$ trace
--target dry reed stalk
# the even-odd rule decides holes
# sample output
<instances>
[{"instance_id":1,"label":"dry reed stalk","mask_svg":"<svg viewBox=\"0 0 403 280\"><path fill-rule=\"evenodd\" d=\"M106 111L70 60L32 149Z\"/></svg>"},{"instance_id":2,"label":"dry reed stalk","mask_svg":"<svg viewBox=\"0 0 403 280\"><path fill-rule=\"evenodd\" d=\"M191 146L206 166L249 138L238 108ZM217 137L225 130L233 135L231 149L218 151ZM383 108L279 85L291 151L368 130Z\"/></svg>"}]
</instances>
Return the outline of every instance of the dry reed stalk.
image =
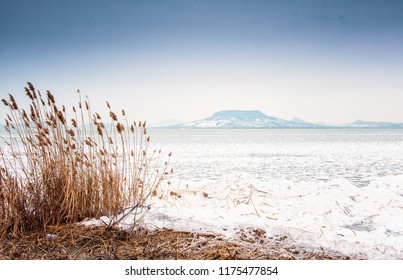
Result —
<instances>
[{"instance_id":1,"label":"dry reed stalk","mask_svg":"<svg viewBox=\"0 0 403 280\"><path fill-rule=\"evenodd\" d=\"M58 224L76 222L86 218L98 217L105 215L116 217L122 210L131 205L133 211L142 210L149 196L158 190L165 176L169 160L162 164L160 158L160 152L155 159L155 153L148 155L148 148L150 139L147 135L145 122L137 127L135 123L129 128L126 114L123 110L124 121L120 121L107 102L111 119L111 124L104 123L99 113L92 113L88 98L83 102L79 91L79 102L77 107L73 107L73 117L68 125L68 113L65 106L58 106L52 93L47 91L45 99L29 82L24 91L30 100L29 111L19 107L14 97L10 94L8 100L2 99L2 103L9 111L5 127L9 135L7 154L0 146L0 237L10 234L17 234ZM116 223L117 219L112 219L111 227Z\"/></svg>"}]
</instances>

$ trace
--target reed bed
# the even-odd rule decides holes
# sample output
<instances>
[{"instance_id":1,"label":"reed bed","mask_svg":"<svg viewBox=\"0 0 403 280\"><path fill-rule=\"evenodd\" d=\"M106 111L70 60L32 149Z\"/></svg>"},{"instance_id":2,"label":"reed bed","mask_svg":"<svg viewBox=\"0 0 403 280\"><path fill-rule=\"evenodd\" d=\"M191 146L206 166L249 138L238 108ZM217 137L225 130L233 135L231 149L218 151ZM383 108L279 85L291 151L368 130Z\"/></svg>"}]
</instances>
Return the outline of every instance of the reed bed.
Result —
<instances>
[{"instance_id":1,"label":"reed bed","mask_svg":"<svg viewBox=\"0 0 403 280\"><path fill-rule=\"evenodd\" d=\"M5 149L0 148L0 238L9 235L19 235L31 231L45 229L47 226L78 222L86 218L95 218L105 215L113 218L107 228L113 227L125 213L134 213L133 230L136 225L136 218L147 206L147 199L151 196L162 195L161 186L165 176L169 174L168 167L171 154L167 155L164 161L160 150L149 151L150 137L147 133L146 122L129 123L124 110L118 114L112 110L110 104L105 102L110 114L105 122L99 113L92 112L88 97L83 100L78 90L78 105L73 107L71 111L57 104L54 96L48 90L44 96L30 82L24 91L29 100L28 108L20 108L12 94L8 99L1 99L8 113L5 122L5 128L9 135Z\"/></svg>"}]
</instances>

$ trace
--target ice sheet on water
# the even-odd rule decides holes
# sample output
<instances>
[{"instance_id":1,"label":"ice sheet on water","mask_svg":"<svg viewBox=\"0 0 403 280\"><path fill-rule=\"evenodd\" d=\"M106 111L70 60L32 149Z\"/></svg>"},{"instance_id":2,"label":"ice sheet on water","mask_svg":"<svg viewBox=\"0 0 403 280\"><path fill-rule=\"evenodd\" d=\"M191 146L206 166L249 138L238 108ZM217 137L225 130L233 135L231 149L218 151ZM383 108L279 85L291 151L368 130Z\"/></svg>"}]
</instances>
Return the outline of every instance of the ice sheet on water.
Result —
<instances>
[{"instance_id":1,"label":"ice sheet on water","mask_svg":"<svg viewBox=\"0 0 403 280\"><path fill-rule=\"evenodd\" d=\"M399 194L402 190L403 175L384 177L372 182L368 187L358 188L345 179L337 179L326 182L296 182L288 180L274 180L263 184L246 175L236 174L228 174L219 181L209 184L192 185L187 192L183 192L183 200L176 202L174 206L161 200L154 203L149 215L145 219L147 223L155 224L161 227L169 227L219 232L223 234L232 234L241 227L250 227L261 228L270 233L286 232L291 235L293 239L300 243L337 249L345 253L366 253L371 258L403 258L403 244L402 211L403 199ZM386 182L400 182L400 185L394 185L385 189ZM208 198L199 193L199 190L208 193Z\"/></svg>"}]
</instances>

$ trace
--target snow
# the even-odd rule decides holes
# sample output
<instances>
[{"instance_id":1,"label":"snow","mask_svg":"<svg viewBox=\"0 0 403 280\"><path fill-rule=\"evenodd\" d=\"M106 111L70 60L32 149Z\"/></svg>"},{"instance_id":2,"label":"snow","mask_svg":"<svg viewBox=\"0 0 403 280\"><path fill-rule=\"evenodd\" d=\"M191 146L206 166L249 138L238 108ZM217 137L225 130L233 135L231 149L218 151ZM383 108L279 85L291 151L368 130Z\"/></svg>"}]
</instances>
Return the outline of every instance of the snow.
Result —
<instances>
[{"instance_id":1,"label":"snow","mask_svg":"<svg viewBox=\"0 0 403 280\"><path fill-rule=\"evenodd\" d=\"M199 186L194 185L194 193L190 190L182 190L182 196L173 206L172 201L158 200L153 199L151 211L144 218L144 223L159 227L175 228L184 230L209 231L231 236L242 227L251 227L263 229L272 234L284 233L291 235L292 239L299 243L317 247L332 248L348 254L366 253L370 259L388 259L403 258L403 238L402 217L403 207L402 187L396 187L403 182L403 175L395 176L389 176L377 182L373 182L365 189L355 187L347 180L339 179L314 184L309 182L294 182L286 180L274 180L269 183L270 187L259 186L252 178L230 174L221 181L221 185ZM208 198L204 197L200 191L208 193ZM391 188L386 182L394 182Z\"/></svg>"},{"instance_id":2,"label":"snow","mask_svg":"<svg viewBox=\"0 0 403 280\"><path fill-rule=\"evenodd\" d=\"M287 234L299 244L333 249L348 254L366 254L369 259L403 259L403 130L280 130L276 131L230 130L191 131L187 130L153 131L155 144L173 152L172 164L177 173L171 183L181 198L172 196L164 199L153 198L150 202L151 208L141 219L148 228L170 228L219 233L229 237L234 236L242 228L249 227L263 229L269 234ZM130 226L130 218L126 223Z\"/></svg>"}]
</instances>

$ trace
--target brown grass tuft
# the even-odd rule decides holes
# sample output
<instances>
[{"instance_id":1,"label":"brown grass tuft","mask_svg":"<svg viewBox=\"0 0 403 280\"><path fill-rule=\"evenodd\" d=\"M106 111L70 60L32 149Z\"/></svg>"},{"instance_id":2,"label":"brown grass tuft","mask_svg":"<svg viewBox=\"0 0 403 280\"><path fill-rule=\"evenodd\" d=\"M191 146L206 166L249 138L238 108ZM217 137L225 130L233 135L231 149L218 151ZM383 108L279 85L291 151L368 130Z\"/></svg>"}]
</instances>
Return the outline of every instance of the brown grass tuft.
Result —
<instances>
[{"instance_id":1,"label":"brown grass tuft","mask_svg":"<svg viewBox=\"0 0 403 280\"><path fill-rule=\"evenodd\" d=\"M117 221L118 214L129 207L135 213L144 207L148 197L159 187L164 178L167 163L160 163L160 157L147 153L149 142L145 126L138 128L131 126L131 130L125 130L122 123L127 123L126 119L122 121L110 110L110 115L115 124L104 124L98 113L92 114L88 98L84 103L86 108L83 109L80 94L78 106L73 108L71 126L65 122L69 113L64 106L59 106L63 110L58 109L57 103L52 93L47 91L45 101L31 83L25 90L30 102L28 106L29 110L20 109L13 96L9 94L9 100L2 99L3 104L9 112L6 121L6 129L9 134L8 146L0 147L0 237L13 236L30 231L43 229L50 225L77 222L85 218L96 218L104 215L115 217L107 227L111 228ZM139 153L129 151L144 151ZM142 182L141 187L138 182Z\"/></svg>"}]
</instances>

